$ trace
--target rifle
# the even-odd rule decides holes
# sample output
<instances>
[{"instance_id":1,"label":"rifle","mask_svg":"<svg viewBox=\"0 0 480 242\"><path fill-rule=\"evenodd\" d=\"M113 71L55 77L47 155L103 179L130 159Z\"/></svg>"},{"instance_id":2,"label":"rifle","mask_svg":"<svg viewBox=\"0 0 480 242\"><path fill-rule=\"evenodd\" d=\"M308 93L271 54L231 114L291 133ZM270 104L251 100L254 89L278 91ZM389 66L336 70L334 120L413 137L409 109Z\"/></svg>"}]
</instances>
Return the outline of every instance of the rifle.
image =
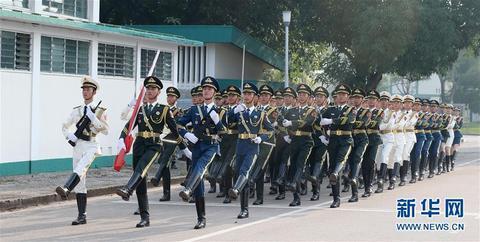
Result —
<instances>
[{"instance_id":1,"label":"rifle","mask_svg":"<svg viewBox=\"0 0 480 242\"><path fill-rule=\"evenodd\" d=\"M125 146L126 148L119 151L114 161L114 169L119 172L124 165L125 163L125 156L130 150L133 143L134 138L131 134L141 103L142 104L145 92L145 89L143 85L142 86L141 90L138 96L133 110L132 115L130 118L129 125L127 133L127 135L124 140ZM154 59L147 75L147 76L151 76L152 75L156 65L160 52L161 51L157 50Z\"/></svg>"},{"instance_id":2,"label":"rifle","mask_svg":"<svg viewBox=\"0 0 480 242\"><path fill-rule=\"evenodd\" d=\"M83 134L84 130L87 129L87 131L91 131L89 129L89 125L91 124L91 120L86 115L86 109L85 110L84 114L82 117L77 123L76 125L77 129L74 133L74 135L80 139L88 141L90 140L90 137L86 135ZM68 140L68 143L73 147L75 147L77 143L70 140ZM94 114L102 101L100 101L97 105L92 111ZM85 106L85 108L87 108L89 107Z\"/></svg>"}]
</instances>

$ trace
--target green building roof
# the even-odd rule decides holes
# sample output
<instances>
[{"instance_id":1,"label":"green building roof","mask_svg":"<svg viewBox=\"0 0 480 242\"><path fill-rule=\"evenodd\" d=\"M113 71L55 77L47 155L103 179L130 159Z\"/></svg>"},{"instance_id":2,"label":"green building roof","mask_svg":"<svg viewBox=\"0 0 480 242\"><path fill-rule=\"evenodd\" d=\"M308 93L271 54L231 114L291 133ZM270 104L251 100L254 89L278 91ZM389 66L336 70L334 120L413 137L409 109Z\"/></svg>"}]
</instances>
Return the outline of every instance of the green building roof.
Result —
<instances>
[{"instance_id":1,"label":"green building roof","mask_svg":"<svg viewBox=\"0 0 480 242\"><path fill-rule=\"evenodd\" d=\"M169 42L173 42L181 45L196 46L201 46L204 44L200 41L190 39L172 34L153 32L122 26L100 23L91 22L86 20L80 20L65 18L61 18L53 16L47 16L29 12L25 12L17 10L6 9L0 7L0 19L32 23L57 27L102 33L106 33L130 36L150 39L154 39Z\"/></svg>"},{"instance_id":2,"label":"green building roof","mask_svg":"<svg viewBox=\"0 0 480 242\"><path fill-rule=\"evenodd\" d=\"M251 54L280 70L284 70L284 57L271 48L235 27L230 25L131 25L135 28L161 33L168 33L183 36L190 39L194 39L206 43L230 43L242 49L245 44L245 50Z\"/></svg>"}]
</instances>

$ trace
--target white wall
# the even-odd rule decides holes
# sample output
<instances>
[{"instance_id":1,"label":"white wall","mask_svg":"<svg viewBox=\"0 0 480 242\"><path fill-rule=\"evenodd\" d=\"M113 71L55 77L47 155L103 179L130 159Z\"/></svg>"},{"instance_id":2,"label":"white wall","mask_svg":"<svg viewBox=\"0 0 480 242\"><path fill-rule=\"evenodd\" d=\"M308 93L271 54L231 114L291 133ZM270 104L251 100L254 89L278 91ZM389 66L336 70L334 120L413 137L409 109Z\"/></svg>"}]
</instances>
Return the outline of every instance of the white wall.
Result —
<instances>
[{"instance_id":1,"label":"white wall","mask_svg":"<svg viewBox=\"0 0 480 242\"><path fill-rule=\"evenodd\" d=\"M1 112L0 123L0 162L7 161L18 161L29 160L30 152L30 141L31 99L31 72L0 70L0 108Z\"/></svg>"},{"instance_id":2,"label":"white wall","mask_svg":"<svg viewBox=\"0 0 480 242\"><path fill-rule=\"evenodd\" d=\"M0 69L0 76L0 135L0 163L8 162L71 157L72 147L66 143L61 131L62 123L69 115L73 107L81 105L82 99L80 84L83 75L39 72L38 76L32 76L32 72ZM40 53L41 47L33 45L34 34L88 41L94 46L99 42L133 47L135 49L146 48L172 52L173 60L172 81L165 82L160 99L160 103L166 103L166 96L165 91L168 86L174 86L177 81L177 53L178 46L174 43L170 43L162 41L101 33L95 33L45 26L35 26L31 24L0 20L0 30L27 33L32 34L31 61L36 53ZM97 48L90 48L90 75L97 76L100 87L95 100L102 100L102 106L106 107L110 129L109 136L99 135L98 139L104 155L111 155L117 152L111 148L115 143L126 121L120 121L120 113L144 83L140 76L138 56L135 62L136 67L134 77L128 78L97 75L95 62ZM32 79L39 82L38 90L34 90L39 94L38 102L34 102L39 106L38 116L33 119L39 122L33 127L41 127L33 133L36 139L31 139L32 101ZM33 151L30 145L33 140Z\"/></svg>"},{"instance_id":3,"label":"white wall","mask_svg":"<svg viewBox=\"0 0 480 242\"><path fill-rule=\"evenodd\" d=\"M214 70L214 77L220 79L241 79L242 65L242 52L243 50L237 47L230 44L215 44L206 48L215 48L215 51L211 51L215 54L215 59L213 61L212 56L208 55L209 52L207 50L207 62L214 61L215 65ZM273 68L256 57L246 52L245 59L245 80L256 80L261 79L264 69ZM208 70L209 65L207 65L207 74Z\"/></svg>"}]
</instances>

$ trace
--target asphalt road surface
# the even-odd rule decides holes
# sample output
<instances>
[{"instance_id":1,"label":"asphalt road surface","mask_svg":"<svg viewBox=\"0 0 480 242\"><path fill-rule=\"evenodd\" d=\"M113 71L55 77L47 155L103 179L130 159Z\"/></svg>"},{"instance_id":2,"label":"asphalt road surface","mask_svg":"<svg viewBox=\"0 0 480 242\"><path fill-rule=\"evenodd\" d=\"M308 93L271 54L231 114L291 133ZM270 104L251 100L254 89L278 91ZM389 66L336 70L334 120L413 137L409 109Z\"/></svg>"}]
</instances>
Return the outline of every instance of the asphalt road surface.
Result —
<instances>
[{"instance_id":1,"label":"asphalt road surface","mask_svg":"<svg viewBox=\"0 0 480 242\"><path fill-rule=\"evenodd\" d=\"M128 241L393 241L480 241L480 136L468 136L458 156L455 171L390 191L374 195L367 199L363 198L357 203L346 203L351 193L342 193L342 203L340 208L330 210L331 196L323 184L319 201L309 202L310 194L302 197L302 206L293 208L288 206L292 198L291 193L287 195L287 200L275 201L273 196L265 195L264 206L250 206L250 218L242 220L236 218L239 211L239 202L223 205L222 200L211 194L207 194L207 228L200 230L192 230L197 218L194 205L182 202L178 196L179 186L173 187L171 202L158 202L162 189L149 189L151 226L147 228L134 228L140 217L131 214L137 208L135 196L129 202L125 202L115 195L92 198L88 200L88 224L79 226L70 226L77 213L75 200L10 212L0 213L0 241L111 241L115 240ZM398 218L397 199L416 199L414 211L416 217ZM463 217L454 216L446 217L445 198L463 198ZM421 203L423 199L440 199L439 215L426 216L420 213L428 210L428 204L424 210ZM420 224L422 231L399 231L399 224Z\"/></svg>"}]
</instances>

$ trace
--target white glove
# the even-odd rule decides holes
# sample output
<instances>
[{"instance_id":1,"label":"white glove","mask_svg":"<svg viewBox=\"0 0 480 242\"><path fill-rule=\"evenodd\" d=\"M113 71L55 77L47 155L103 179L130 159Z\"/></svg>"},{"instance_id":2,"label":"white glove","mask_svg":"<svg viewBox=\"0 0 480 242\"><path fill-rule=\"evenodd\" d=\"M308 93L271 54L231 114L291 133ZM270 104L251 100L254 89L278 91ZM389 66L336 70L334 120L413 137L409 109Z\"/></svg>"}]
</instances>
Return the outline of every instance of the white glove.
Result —
<instances>
[{"instance_id":1,"label":"white glove","mask_svg":"<svg viewBox=\"0 0 480 242\"><path fill-rule=\"evenodd\" d=\"M130 106L130 108L134 106L136 104L136 100L135 97L133 97L128 105L129 108Z\"/></svg>"},{"instance_id":2,"label":"white glove","mask_svg":"<svg viewBox=\"0 0 480 242\"><path fill-rule=\"evenodd\" d=\"M272 125L273 127L277 127L278 126L278 122L276 120Z\"/></svg>"},{"instance_id":3,"label":"white glove","mask_svg":"<svg viewBox=\"0 0 480 242\"><path fill-rule=\"evenodd\" d=\"M191 160L192 158L192 153L188 148L184 148L186 149L181 150L185 155L185 156Z\"/></svg>"},{"instance_id":4,"label":"white glove","mask_svg":"<svg viewBox=\"0 0 480 242\"><path fill-rule=\"evenodd\" d=\"M323 135L319 137L321 141L324 145L328 145L329 144L329 140Z\"/></svg>"},{"instance_id":5,"label":"white glove","mask_svg":"<svg viewBox=\"0 0 480 242\"><path fill-rule=\"evenodd\" d=\"M189 132L185 134L184 137L185 138L194 144L198 142L198 139L193 133Z\"/></svg>"},{"instance_id":6,"label":"white glove","mask_svg":"<svg viewBox=\"0 0 480 242\"><path fill-rule=\"evenodd\" d=\"M209 115L210 115L211 118L215 124L219 124L218 123L220 120L220 118L217 112L215 111L211 111Z\"/></svg>"},{"instance_id":7,"label":"white glove","mask_svg":"<svg viewBox=\"0 0 480 242\"><path fill-rule=\"evenodd\" d=\"M291 121L284 119L282 123L282 124L284 127L288 127L292 125L292 121Z\"/></svg>"},{"instance_id":8,"label":"white glove","mask_svg":"<svg viewBox=\"0 0 480 242\"><path fill-rule=\"evenodd\" d=\"M95 112L94 114L90 107L87 107L86 112L87 117L93 122L95 120L96 120Z\"/></svg>"},{"instance_id":9,"label":"white glove","mask_svg":"<svg viewBox=\"0 0 480 242\"><path fill-rule=\"evenodd\" d=\"M333 123L333 120L331 119L326 118L322 118L320 122L320 125L329 125Z\"/></svg>"},{"instance_id":10,"label":"white glove","mask_svg":"<svg viewBox=\"0 0 480 242\"><path fill-rule=\"evenodd\" d=\"M240 104L238 105L234 108L234 112L235 114L241 112L245 110L246 108L244 104Z\"/></svg>"},{"instance_id":11,"label":"white glove","mask_svg":"<svg viewBox=\"0 0 480 242\"><path fill-rule=\"evenodd\" d=\"M259 137L257 137L251 140L256 144L260 144L262 141L263 140Z\"/></svg>"},{"instance_id":12,"label":"white glove","mask_svg":"<svg viewBox=\"0 0 480 242\"><path fill-rule=\"evenodd\" d=\"M123 149L127 150L126 149L125 143L123 138L121 138L118 140L117 147L117 151L121 151Z\"/></svg>"},{"instance_id":13,"label":"white glove","mask_svg":"<svg viewBox=\"0 0 480 242\"><path fill-rule=\"evenodd\" d=\"M291 140L289 136L287 135L283 137L285 141L286 142L290 144L291 142Z\"/></svg>"},{"instance_id":14,"label":"white glove","mask_svg":"<svg viewBox=\"0 0 480 242\"><path fill-rule=\"evenodd\" d=\"M67 136L67 140L69 140L73 142L75 142L79 139L72 133L69 133Z\"/></svg>"}]
</instances>

